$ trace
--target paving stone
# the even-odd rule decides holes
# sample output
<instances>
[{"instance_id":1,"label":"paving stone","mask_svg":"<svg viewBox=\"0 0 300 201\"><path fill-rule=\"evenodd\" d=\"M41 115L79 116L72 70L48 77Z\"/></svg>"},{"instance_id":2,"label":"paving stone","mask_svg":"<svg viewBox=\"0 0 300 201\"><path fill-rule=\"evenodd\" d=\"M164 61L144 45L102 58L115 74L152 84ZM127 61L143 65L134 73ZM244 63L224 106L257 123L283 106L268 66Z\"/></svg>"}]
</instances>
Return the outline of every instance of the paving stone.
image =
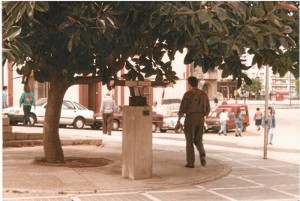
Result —
<instances>
[{"instance_id":1,"label":"paving stone","mask_svg":"<svg viewBox=\"0 0 300 201\"><path fill-rule=\"evenodd\" d=\"M237 176L243 176L245 177L257 175L277 175L279 174L272 171L263 169L261 169L252 167L248 168L250 167L245 168L241 167L242 168L234 168L234 172L233 170L231 174Z\"/></svg>"},{"instance_id":2,"label":"paving stone","mask_svg":"<svg viewBox=\"0 0 300 201\"><path fill-rule=\"evenodd\" d=\"M255 182L261 184L268 186L271 186L279 184L282 185L286 185L299 184L299 178L294 177L286 175L265 175L263 176L251 176L247 177L247 179Z\"/></svg>"},{"instance_id":3,"label":"paving stone","mask_svg":"<svg viewBox=\"0 0 300 201\"><path fill-rule=\"evenodd\" d=\"M242 162L245 164L249 164L250 166L263 167L272 167L277 166L277 167L281 166L285 164L285 162L280 162L275 160L269 159L260 159L256 160L243 160Z\"/></svg>"},{"instance_id":4,"label":"paving stone","mask_svg":"<svg viewBox=\"0 0 300 201\"><path fill-rule=\"evenodd\" d=\"M232 177L227 177L217 180L208 183L200 184L199 186L203 187L207 189L231 188L251 187L259 187L260 185L253 182L231 176Z\"/></svg>"},{"instance_id":5,"label":"paving stone","mask_svg":"<svg viewBox=\"0 0 300 201\"><path fill-rule=\"evenodd\" d=\"M267 167L266 169L278 171L283 173L297 175L299 176L299 166L295 165L283 165L285 166L275 167Z\"/></svg>"},{"instance_id":6,"label":"paving stone","mask_svg":"<svg viewBox=\"0 0 300 201\"><path fill-rule=\"evenodd\" d=\"M290 201L295 200L295 201L298 199L294 197L277 191L266 188L247 188L245 189L232 189L214 190L217 192L227 197L240 201L254 201L259 200L259 201L271 199L269 200L275 200L286 199Z\"/></svg>"},{"instance_id":7,"label":"paving stone","mask_svg":"<svg viewBox=\"0 0 300 201\"><path fill-rule=\"evenodd\" d=\"M117 194L103 194L87 196L86 195L80 196L75 196L77 197L81 200L79 201L150 201L152 200L148 198L143 195L136 193L123 194L119 194L115 193Z\"/></svg>"},{"instance_id":8,"label":"paving stone","mask_svg":"<svg viewBox=\"0 0 300 201\"><path fill-rule=\"evenodd\" d=\"M275 190L286 192L292 194L296 196L299 196L300 191L299 190L299 185L277 185L279 186L274 186L273 189L277 189Z\"/></svg>"},{"instance_id":9,"label":"paving stone","mask_svg":"<svg viewBox=\"0 0 300 201\"><path fill-rule=\"evenodd\" d=\"M149 194L162 201L179 201L177 200L184 201L208 201L212 200L219 201L226 201L228 200L217 195L206 191L201 190L191 191L187 190L185 191L177 191L171 192L173 191L159 192L149 193Z\"/></svg>"}]
</instances>

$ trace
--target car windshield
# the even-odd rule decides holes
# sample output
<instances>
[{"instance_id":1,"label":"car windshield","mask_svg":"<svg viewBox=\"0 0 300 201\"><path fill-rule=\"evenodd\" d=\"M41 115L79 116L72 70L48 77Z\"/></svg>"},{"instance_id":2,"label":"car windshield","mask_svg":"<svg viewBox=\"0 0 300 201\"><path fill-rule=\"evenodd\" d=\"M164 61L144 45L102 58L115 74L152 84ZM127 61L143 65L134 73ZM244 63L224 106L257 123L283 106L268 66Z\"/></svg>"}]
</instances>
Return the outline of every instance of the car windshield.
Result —
<instances>
[{"instance_id":1,"label":"car windshield","mask_svg":"<svg viewBox=\"0 0 300 201\"><path fill-rule=\"evenodd\" d=\"M62 106L64 110L65 109L70 109L71 110L76 109L73 104L69 101L64 101Z\"/></svg>"},{"instance_id":2,"label":"car windshield","mask_svg":"<svg viewBox=\"0 0 300 201\"><path fill-rule=\"evenodd\" d=\"M210 112L209 117L215 118L219 118L220 114L221 111L215 110L217 111L214 111Z\"/></svg>"},{"instance_id":3,"label":"car windshield","mask_svg":"<svg viewBox=\"0 0 300 201\"><path fill-rule=\"evenodd\" d=\"M86 110L86 108L78 103L74 102L75 106L80 110Z\"/></svg>"},{"instance_id":4,"label":"car windshield","mask_svg":"<svg viewBox=\"0 0 300 201\"><path fill-rule=\"evenodd\" d=\"M44 105L47 101L47 99L43 98L42 99L38 99L35 103L36 106L40 106Z\"/></svg>"},{"instance_id":5,"label":"car windshield","mask_svg":"<svg viewBox=\"0 0 300 201\"><path fill-rule=\"evenodd\" d=\"M177 117L178 115L178 111L176 112L172 112L170 115L170 117Z\"/></svg>"},{"instance_id":6,"label":"car windshield","mask_svg":"<svg viewBox=\"0 0 300 201\"><path fill-rule=\"evenodd\" d=\"M162 100L162 104L164 105L169 104L178 104L176 103L180 104L181 102L181 100L179 99L164 99L166 100Z\"/></svg>"}]
</instances>

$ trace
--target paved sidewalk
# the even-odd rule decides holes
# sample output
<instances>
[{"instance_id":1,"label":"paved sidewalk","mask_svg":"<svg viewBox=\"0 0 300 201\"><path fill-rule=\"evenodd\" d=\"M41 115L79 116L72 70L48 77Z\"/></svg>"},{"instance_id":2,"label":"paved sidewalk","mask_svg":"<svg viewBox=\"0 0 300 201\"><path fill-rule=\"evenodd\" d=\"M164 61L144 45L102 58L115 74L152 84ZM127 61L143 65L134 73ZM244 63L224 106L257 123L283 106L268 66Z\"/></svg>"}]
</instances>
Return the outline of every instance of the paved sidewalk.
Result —
<instances>
[{"instance_id":1,"label":"paved sidewalk","mask_svg":"<svg viewBox=\"0 0 300 201\"><path fill-rule=\"evenodd\" d=\"M122 165L121 162L121 143L111 142L103 143L103 147L89 146L64 146L63 148L65 157L79 157L102 158L112 160L107 166L92 168L76 168L58 167L37 165L33 163L35 157L43 157L43 146L16 148L3 148L3 190L4 198L24 197L31 197L37 195L44 195L75 194L100 192L139 191L165 189L184 186L206 182L219 179L229 174L231 170L230 166L223 162L210 157L207 158L207 166L201 168L198 156L194 169L185 168L185 148L181 147L175 150L171 150L167 147L163 146L153 146L153 178L142 180L130 180L121 176Z\"/></svg>"},{"instance_id":2,"label":"paved sidewalk","mask_svg":"<svg viewBox=\"0 0 300 201\"><path fill-rule=\"evenodd\" d=\"M207 201L211 200L218 201L228 200L233 201L245 200L254 201L263 201L267 200L278 201L294 201L299 200L299 165L272 159L263 160L261 156L250 153L256 150L249 150L245 147L234 148L225 143L220 145L206 140L206 148L208 155L208 162L206 167L197 166L193 169L184 168L185 160L185 152L184 139L167 139L163 137L155 137L153 141L153 178L144 180L131 180L121 177L121 145L118 136L104 136L104 147L88 146L63 146L65 156L81 156L105 158L114 161L107 166L96 168L68 168L39 166L32 164L33 157L43 157L43 150L42 146L21 148L3 148L3 192L4 200L30 200L34 201L53 200L93 201L104 200L136 200L163 201L176 200L196 201L200 200Z\"/></svg>"}]
</instances>

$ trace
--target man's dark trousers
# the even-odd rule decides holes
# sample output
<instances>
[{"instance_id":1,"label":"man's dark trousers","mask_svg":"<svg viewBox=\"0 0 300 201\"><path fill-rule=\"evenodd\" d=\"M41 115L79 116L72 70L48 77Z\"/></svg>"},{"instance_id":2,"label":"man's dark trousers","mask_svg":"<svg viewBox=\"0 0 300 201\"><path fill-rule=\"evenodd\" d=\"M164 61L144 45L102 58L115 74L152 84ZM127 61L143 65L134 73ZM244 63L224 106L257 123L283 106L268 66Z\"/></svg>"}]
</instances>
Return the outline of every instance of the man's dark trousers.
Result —
<instances>
[{"instance_id":1,"label":"man's dark trousers","mask_svg":"<svg viewBox=\"0 0 300 201\"><path fill-rule=\"evenodd\" d=\"M187 165L194 166L195 158L194 148L193 144L196 146L200 156L205 154L205 152L203 144L203 136L204 118L204 114L202 113L191 113L186 116L184 124L184 129L186 141L186 149Z\"/></svg>"}]
</instances>

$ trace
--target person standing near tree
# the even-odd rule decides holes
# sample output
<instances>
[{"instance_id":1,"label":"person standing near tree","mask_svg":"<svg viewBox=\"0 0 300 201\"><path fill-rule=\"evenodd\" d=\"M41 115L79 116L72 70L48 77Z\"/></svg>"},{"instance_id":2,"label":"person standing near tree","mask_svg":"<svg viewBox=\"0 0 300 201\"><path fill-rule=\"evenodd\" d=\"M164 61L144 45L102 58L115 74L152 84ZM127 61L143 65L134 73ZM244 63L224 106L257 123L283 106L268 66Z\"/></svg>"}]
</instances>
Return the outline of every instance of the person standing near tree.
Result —
<instances>
[{"instance_id":1,"label":"person standing near tree","mask_svg":"<svg viewBox=\"0 0 300 201\"><path fill-rule=\"evenodd\" d=\"M112 129L113 120L114 114L114 102L109 91L106 94L105 98L103 100L101 105L100 112L103 118L103 134L106 134L111 135Z\"/></svg>"},{"instance_id":2,"label":"person standing near tree","mask_svg":"<svg viewBox=\"0 0 300 201\"><path fill-rule=\"evenodd\" d=\"M32 106L36 107L35 103L35 99L33 93L32 93L30 88L26 83L24 86L24 91L21 96L20 99L20 109L23 104L24 120L24 126L31 126L33 122L32 123L29 117L29 116Z\"/></svg>"},{"instance_id":3,"label":"person standing near tree","mask_svg":"<svg viewBox=\"0 0 300 201\"><path fill-rule=\"evenodd\" d=\"M268 131L267 129L268 137L268 144L271 145L272 145L273 138L274 132L276 126L275 115L274 115L272 107L268 107L268 111L267 118L264 116L262 119L262 127L264 127L265 123L268 124Z\"/></svg>"},{"instance_id":4,"label":"person standing near tree","mask_svg":"<svg viewBox=\"0 0 300 201\"><path fill-rule=\"evenodd\" d=\"M263 116L262 112L261 112L259 107L258 109L257 107L256 112L254 116L255 125L257 126L257 129L259 132L261 124L262 120L262 116Z\"/></svg>"},{"instance_id":5,"label":"person standing near tree","mask_svg":"<svg viewBox=\"0 0 300 201\"><path fill-rule=\"evenodd\" d=\"M241 112L241 108L239 107L238 106L236 113L234 117L236 129L235 130L235 136L238 137L238 136L242 137L241 133L243 129L243 125L242 120L243 120L243 116Z\"/></svg>"},{"instance_id":6,"label":"person standing near tree","mask_svg":"<svg viewBox=\"0 0 300 201\"><path fill-rule=\"evenodd\" d=\"M192 76L188 78L188 85L189 91L186 92L183 97L178 114L178 119L176 127L181 127L180 120L186 113L186 117L184 123L184 130L186 141L186 157L187 163L185 167L190 168L194 168L195 156L193 143L196 147L199 152L201 166L206 166L206 158L205 160L206 155L205 150L203 144L203 131L205 116L209 115L210 109L210 105L208 97L206 93L198 88L198 81L196 77Z\"/></svg>"},{"instance_id":7,"label":"person standing near tree","mask_svg":"<svg viewBox=\"0 0 300 201\"><path fill-rule=\"evenodd\" d=\"M8 101L7 86L3 86L2 97L2 109L9 107L8 106L7 101L8 103Z\"/></svg>"}]
</instances>

